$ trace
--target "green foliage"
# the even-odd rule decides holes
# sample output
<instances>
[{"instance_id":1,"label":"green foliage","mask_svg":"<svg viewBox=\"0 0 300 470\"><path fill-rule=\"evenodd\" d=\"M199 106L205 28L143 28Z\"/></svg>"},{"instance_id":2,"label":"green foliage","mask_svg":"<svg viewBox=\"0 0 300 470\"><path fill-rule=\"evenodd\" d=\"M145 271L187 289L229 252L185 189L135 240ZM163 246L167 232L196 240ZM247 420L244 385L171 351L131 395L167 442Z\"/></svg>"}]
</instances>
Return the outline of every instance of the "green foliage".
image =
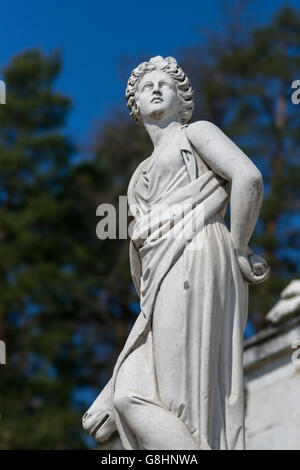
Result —
<instances>
[{"instance_id":1,"label":"green foliage","mask_svg":"<svg viewBox=\"0 0 300 470\"><path fill-rule=\"evenodd\" d=\"M299 184L300 166L299 162L300 126L299 108L291 102L292 82L300 77L300 17L298 12L289 7L284 7L275 14L270 24L248 32L247 38L233 37L218 37L208 46L209 54L201 53L193 64L186 62L186 68L196 91L196 118L211 120L222 128L245 152L257 165L263 174L265 189L265 195L259 222L251 242L251 246L264 254L272 269L272 277L265 284L251 288L250 303L250 317L259 328L263 326L265 315L277 300L282 288L299 273L300 266L299 262L300 241L299 218L300 193ZM238 30L247 30L247 24L240 23Z\"/></svg>"},{"instance_id":2,"label":"green foliage","mask_svg":"<svg viewBox=\"0 0 300 470\"><path fill-rule=\"evenodd\" d=\"M236 53L226 56L220 66L239 83L238 100L236 104L237 114L232 123L233 127L239 122L244 121L245 130L236 137L245 143L245 148L247 152L247 134L256 140L249 147L250 155L258 165L263 173L265 185L265 196L258 228L252 242L256 246L263 248L264 253L272 268L272 278L264 285L260 286L253 292L251 309L259 313L258 323L262 322L264 315L277 299L282 287L299 273L300 235L298 214L300 195L299 182L300 168L299 160L300 128L299 110L291 101L291 83L300 76L300 17L298 12L289 7L285 7L276 13L271 23L254 31L250 43L239 49ZM242 116L239 112L241 107L249 111ZM294 229L298 219L298 230Z\"/></svg>"},{"instance_id":3,"label":"green foliage","mask_svg":"<svg viewBox=\"0 0 300 470\"><path fill-rule=\"evenodd\" d=\"M110 377L115 362L136 316L137 298L131 281L128 256L128 240L99 240L96 235L96 209L100 203L112 203L118 206L118 197L126 194L129 180L137 165L152 153L151 143L145 131L128 117L118 115L114 121L105 123L94 140L92 160L72 165L73 145L61 131L71 107L70 99L56 91L54 85L61 68L61 59L57 53L46 56L35 49L16 56L2 72L7 85L7 104L0 108L0 337L7 345L7 365L0 367L0 384L1 410L0 449L77 449L85 447L81 432L81 416L88 403L73 399L75 390L89 390L96 394ZM291 82L300 77L300 18L296 11L285 8L277 13L269 25L239 36L211 37L206 45L183 52L180 62L192 81L196 99L194 119L208 119L218 125L252 158L262 171L265 183L265 197L259 223L251 245L264 253L272 267L272 277L268 282L251 290L250 317L259 328L264 324L264 317L288 281L299 273L299 163L299 109L291 103Z\"/></svg>"},{"instance_id":4,"label":"green foliage","mask_svg":"<svg viewBox=\"0 0 300 470\"><path fill-rule=\"evenodd\" d=\"M59 129L64 123L71 106L70 99L53 90L53 84L61 67L60 55L43 56L37 49L16 56L3 72L7 87L7 104L0 107L0 178L1 182L0 205L0 321L1 327L0 336L7 344L7 365L0 368L1 412L0 449L61 448L82 448L83 444L80 438L80 414L70 407L72 390L77 383L73 372L78 366L72 338L78 327L74 319L77 303L76 295L80 281L78 274L65 268L77 261L70 241L72 234L65 220L70 219L71 202L64 191L66 180L71 169L70 160L72 145Z\"/></svg>"}]
</instances>

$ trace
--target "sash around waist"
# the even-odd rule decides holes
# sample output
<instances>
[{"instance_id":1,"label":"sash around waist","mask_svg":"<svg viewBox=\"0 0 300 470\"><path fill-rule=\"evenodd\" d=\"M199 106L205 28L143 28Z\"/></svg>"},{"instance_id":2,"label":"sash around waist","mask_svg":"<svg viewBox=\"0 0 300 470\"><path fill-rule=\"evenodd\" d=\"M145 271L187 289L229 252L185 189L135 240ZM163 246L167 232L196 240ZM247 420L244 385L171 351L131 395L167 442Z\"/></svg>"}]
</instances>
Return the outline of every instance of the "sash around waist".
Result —
<instances>
[{"instance_id":1,"label":"sash around waist","mask_svg":"<svg viewBox=\"0 0 300 470\"><path fill-rule=\"evenodd\" d=\"M138 250L158 240L166 238L171 238L169 239L185 237L188 242L208 221L215 214L228 202L228 195L226 189L220 183L211 170L187 185L167 195L162 203L155 205L146 213L136 219L132 236L132 241Z\"/></svg>"}]
</instances>

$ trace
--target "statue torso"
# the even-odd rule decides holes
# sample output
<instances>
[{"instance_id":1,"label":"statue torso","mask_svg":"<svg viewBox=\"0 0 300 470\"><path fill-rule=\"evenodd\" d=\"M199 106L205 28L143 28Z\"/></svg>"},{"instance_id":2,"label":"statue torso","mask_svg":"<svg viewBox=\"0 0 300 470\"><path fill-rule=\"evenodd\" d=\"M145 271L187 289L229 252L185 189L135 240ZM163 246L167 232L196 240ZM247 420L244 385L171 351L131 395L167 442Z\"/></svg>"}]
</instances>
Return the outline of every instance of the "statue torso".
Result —
<instances>
[{"instance_id":1,"label":"statue torso","mask_svg":"<svg viewBox=\"0 0 300 470\"><path fill-rule=\"evenodd\" d=\"M172 191L189 183L190 181L182 155L179 143L179 129L172 140L168 141L160 151L154 152L145 164L135 188L135 196L138 203L143 207L147 206L148 210L154 204L158 204L168 192Z\"/></svg>"}]
</instances>

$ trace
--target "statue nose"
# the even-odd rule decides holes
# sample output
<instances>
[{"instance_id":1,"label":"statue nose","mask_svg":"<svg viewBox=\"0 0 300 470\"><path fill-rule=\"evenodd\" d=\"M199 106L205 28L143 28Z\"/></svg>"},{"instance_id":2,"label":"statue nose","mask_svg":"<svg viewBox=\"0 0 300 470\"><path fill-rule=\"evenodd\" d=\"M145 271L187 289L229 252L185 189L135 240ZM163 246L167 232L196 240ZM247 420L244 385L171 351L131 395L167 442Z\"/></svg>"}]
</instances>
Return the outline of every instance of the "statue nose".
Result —
<instances>
[{"instance_id":1,"label":"statue nose","mask_svg":"<svg viewBox=\"0 0 300 470\"><path fill-rule=\"evenodd\" d=\"M161 94L161 90L157 88L158 89L154 89L153 92L155 94L159 94L160 95Z\"/></svg>"}]
</instances>

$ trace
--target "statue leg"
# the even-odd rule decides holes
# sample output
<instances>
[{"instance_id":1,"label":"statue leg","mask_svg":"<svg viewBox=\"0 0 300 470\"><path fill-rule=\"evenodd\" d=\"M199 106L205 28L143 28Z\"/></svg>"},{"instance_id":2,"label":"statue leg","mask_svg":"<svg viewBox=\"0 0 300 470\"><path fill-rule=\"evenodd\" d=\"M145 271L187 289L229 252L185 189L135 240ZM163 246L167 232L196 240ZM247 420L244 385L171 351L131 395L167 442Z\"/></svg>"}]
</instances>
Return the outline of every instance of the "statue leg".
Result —
<instances>
[{"instance_id":1,"label":"statue leg","mask_svg":"<svg viewBox=\"0 0 300 470\"><path fill-rule=\"evenodd\" d=\"M160 401L156 388L152 346L152 332L150 331L142 344L128 356L120 368L116 380L114 398L114 405L119 414L121 420L124 424L124 430L130 433L131 437L130 441L135 449L144 450L198 450L200 449L187 426Z\"/></svg>"}]
</instances>

